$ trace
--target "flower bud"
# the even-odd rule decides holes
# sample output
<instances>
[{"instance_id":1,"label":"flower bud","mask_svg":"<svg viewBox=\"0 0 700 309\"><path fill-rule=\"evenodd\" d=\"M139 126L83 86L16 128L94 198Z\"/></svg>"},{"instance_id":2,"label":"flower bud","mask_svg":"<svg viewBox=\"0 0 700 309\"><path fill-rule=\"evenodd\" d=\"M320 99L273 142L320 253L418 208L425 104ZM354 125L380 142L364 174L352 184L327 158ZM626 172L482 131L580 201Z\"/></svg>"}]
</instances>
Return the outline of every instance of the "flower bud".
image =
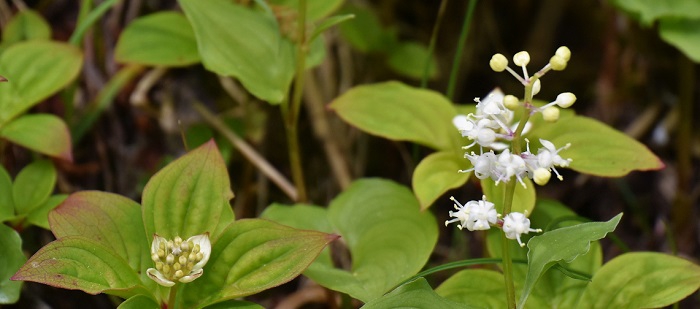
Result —
<instances>
[{"instance_id":1,"label":"flower bud","mask_svg":"<svg viewBox=\"0 0 700 309\"><path fill-rule=\"evenodd\" d=\"M558 95L556 101L555 101L558 106L562 108L567 108L571 106L576 100L576 96L573 93L569 92L565 92Z\"/></svg>"},{"instance_id":2,"label":"flower bud","mask_svg":"<svg viewBox=\"0 0 700 309\"><path fill-rule=\"evenodd\" d=\"M546 108L541 112L545 121L550 122L555 122L559 119L560 113L559 109L557 107L551 106Z\"/></svg>"},{"instance_id":3,"label":"flower bud","mask_svg":"<svg viewBox=\"0 0 700 309\"><path fill-rule=\"evenodd\" d=\"M504 106L510 110L516 110L520 105L518 98L512 95L506 95L504 98Z\"/></svg>"},{"instance_id":4,"label":"flower bud","mask_svg":"<svg viewBox=\"0 0 700 309\"><path fill-rule=\"evenodd\" d=\"M535 183L541 186L543 186L548 183L548 182L551 177L551 172L546 169L542 168L538 168L534 171L534 175L533 179Z\"/></svg>"},{"instance_id":5,"label":"flower bud","mask_svg":"<svg viewBox=\"0 0 700 309\"><path fill-rule=\"evenodd\" d=\"M565 69L567 65L567 61L562 57L557 55L553 55L550 59L549 63L552 69L553 70L557 71L561 71Z\"/></svg>"},{"instance_id":6,"label":"flower bud","mask_svg":"<svg viewBox=\"0 0 700 309\"><path fill-rule=\"evenodd\" d=\"M533 96L538 94L540 92L541 88L541 83L539 79L535 81L532 88L532 94Z\"/></svg>"},{"instance_id":7,"label":"flower bud","mask_svg":"<svg viewBox=\"0 0 700 309\"><path fill-rule=\"evenodd\" d=\"M525 51L521 51L521 52L516 53L513 58L515 65L520 66L525 66L530 62L530 58L529 53Z\"/></svg>"},{"instance_id":8,"label":"flower bud","mask_svg":"<svg viewBox=\"0 0 700 309\"><path fill-rule=\"evenodd\" d=\"M564 46L561 46L556 50L555 55L562 57L565 61L569 61L570 59L571 53L568 47Z\"/></svg>"},{"instance_id":9,"label":"flower bud","mask_svg":"<svg viewBox=\"0 0 700 309\"><path fill-rule=\"evenodd\" d=\"M507 58L503 55L499 53L498 53L494 55L493 55L491 59L489 64L493 71L497 72L501 72L504 71L508 64L508 62Z\"/></svg>"}]
</instances>

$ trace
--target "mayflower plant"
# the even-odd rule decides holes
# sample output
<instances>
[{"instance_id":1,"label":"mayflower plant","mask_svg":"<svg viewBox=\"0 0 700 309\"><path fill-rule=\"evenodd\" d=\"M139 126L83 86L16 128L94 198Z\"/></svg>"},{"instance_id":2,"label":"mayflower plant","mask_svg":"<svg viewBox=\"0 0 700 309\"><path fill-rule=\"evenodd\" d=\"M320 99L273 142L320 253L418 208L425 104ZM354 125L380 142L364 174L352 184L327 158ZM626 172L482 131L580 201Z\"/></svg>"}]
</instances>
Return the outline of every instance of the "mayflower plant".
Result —
<instances>
[{"instance_id":1,"label":"mayflower plant","mask_svg":"<svg viewBox=\"0 0 700 309\"><path fill-rule=\"evenodd\" d=\"M106 293L127 299L118 308L202 308L210 306L218 308L242 307L262 308L258 305L234 299L262 291L293 279L311 263L326 245L339 236L313 231L298 230L261 219L235 220L229 201L233 196L226 167L214 142L210 141L169 164L154 176L145 187L141 205L127 198L111 193L95 191L78 192L71 195L48 216L51 229L57 239L44 247L31 257L11 279L37 282L67 289L77 289L91 294Z\"/></svg>"}]
</instances>

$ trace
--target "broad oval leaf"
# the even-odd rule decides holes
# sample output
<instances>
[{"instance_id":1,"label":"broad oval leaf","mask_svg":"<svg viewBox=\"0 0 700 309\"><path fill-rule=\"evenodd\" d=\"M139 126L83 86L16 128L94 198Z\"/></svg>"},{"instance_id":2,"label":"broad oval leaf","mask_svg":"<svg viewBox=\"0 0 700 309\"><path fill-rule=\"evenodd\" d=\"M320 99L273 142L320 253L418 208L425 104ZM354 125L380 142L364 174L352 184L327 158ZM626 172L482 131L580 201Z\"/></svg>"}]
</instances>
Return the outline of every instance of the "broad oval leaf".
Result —
<instances>
[{"instance_id":1,"label":"broad oval leaf","mask_svg":"<svg viewBox=\"0 0 700 309\"><path fill-rule=\"evenodd\" d=\"M27 259L22 250L22 241L18 233L4 224L0 224L0 258L2 261L0 264L0 304L10 304L14 303L19 299L22 282L10 281L10 277L24 264Z\"/></svg>"},{"instance_id":2,"label":"broad oval leaf","mask_svg":"<svg viewBox=\"0 0 700 309\"><path fill-rule=\"evenodd\" d=\"M399 287L390 293L380 298L367 303L362 309L376 309L399 308L431 309L435 308L448 309L458 309L481 308L468 306L444 298L435 293L428 283L424 278L418 278Z\"/></svg>"},{"instance_id":3,"label":"broad oval leaf","mask_svg":"<svg viewBox=\"0 0 700 309\"><path fill-rule=\"evenodd\" d=\"M51 28L47 21L38 13L36 11L29 9L25 9L20 11L7 23L2 31L2 41L3 45L10 45L18 42L37 39L47 40L51 38Z\"/></svg>"},{"instance_id":4,"label":"broad oval leaf","mask_svg":"<svg viewBox=\"0 0 700 309\"><path fill-rule=\"evenodd\" d=\"M683 17L692 19L696 19L700 18L700 2L692 0L676 0L654 1L624 0L612 0L611 3L621 9L627 12L634 17L640 20L641 23L650 27L654 20L665 17Z\"/></svg>"},{"instance_id":5,"label":"broad oval leaf","mask_svg":"<svg viewBox=\"0 0 700 309\"><path fill-rule=\"evenodd\" d=\"M57 177L56 171L51 161L45 160L38 160L28 165L20 171L15 180L13 186L13 198L15 206L15 212L19 215L26 215L30 212L44 203L53 192Z\"/></svg>"},{"instance_id":6,"label":"broad oval leaf","mask_svg":"<svg viewBox=\"0 0 700 309\"><path fill-rule=\"evenodd\" d=\"M223 300L232 299L254 294L290 281L297 276L308 267L328 243L338 238L338 236L315 231L299 230L270 221L261 219L246 219L233 222L214 242L212 253L201 278L197 279L197 285L189 286L184 291L185 302L198 306L212 304Z\"/></svg>"},{"instance_id":7,"label":"broad oval leaf","mask_svg":"<svg viewBox=\"0 0 700 309\"><path fill-rule=\"evenodd\" d=\"M571 147L560 152L562 158L572 158L569 168L579 172L598 176L617 177L623 176L632 171L638 170L642 171L662 169L665 165L646 146L626 135L594 119L582 116L575 116L563 121L559 121L553 124L536 128L529 135L537 137L530 140L535 144L539 143L536 138L540 138L550 141L557 147L561 147L571 142Z\"/></svg>"},{"instance_id":8,"label":"broad oval leaf","mask_svg":"<svg viewBox=\"0 0 700 309\"><path fill-rule=\"evenodd\" d=\"M185 16L177 12L160 12L141 17L131 22L120 35L115 52L115 59L120 62L133 63L151 66L157 66L174 67L192 65L201 61L197 49L197 44L193 30Z\"/></svg>"},{"instance_id":9,"label":"broad oval leaf","mask_svg":"<svg viewBox=\"0 0 700 309\"><path fill-rule=\"evenodd\" d=\"M15 208L12 195L13 187L12 182L12 178L2 165L0 165L0 222L13 218L15 214Z\"/></svg>"},{"instance_id":10,"label":"broad oval leaf","mask_svg":"<svg viewBox=\"0 0 700 309\"><path fill-rule=\"evenodd\" d=\"M427 46L416 42L403 42L391 49L388 58L388 64L391 69L400 74L416 79L420 79L424 76L426 60L429 62L428 66L427 77L432 79L436 77L438 73L436 59L430 53Z\"/></svg>"},{"instance_id":11,"label":"broad oval leaf","mask_svg":"<svg viewBox=\"0 0 700 309\"><path fill-rule=\"evenodd\" d=\"M579 256L589 252L591 242L601 239L611 232L614 231L623 214L619 214L606 222L590 222L562 228L550 231L538 236L532 237L527 244L528 250L528 270L525 279L523 289L518 302L518 308L523 308L527 299L535 284L542 274L554 264L560 261L571 262Z\"/></svg>"},{"instance_id":12,"label":"broad oval leaf","mask_svg":"<svg viewBox=\"0 0 700 309\"><path fill-rule=\"evenodd\" d=\"M10 82L0 83L0 127L4 126L6 122L14 118L69 84L76 78L82 67L82 51L69 44L50 41L34 40L13 45L0 55L0 71Z\"/></svg>"},{"instance_id":13,"label":"broad oval leaf","mask_svg":"<svg viewBox=\"0 0 700 309\"><path fill-rule=\"evenodd\" d=\"M285 97L294 75L294 45L282 37L279 31L279 27L274 17L264 13L227 0L178 0L194 30L200 56L205 67L209 70L221 75L236 77L254 96L271 103L280 103Z\"/></svg>"},{"instance_id":14,"label":"broad oval leaf","mask_svg":"<svg viewBox=\"0 0 700 309\"><path fill-rule=\"evenodd\" d=\"M0 137L4 138L12 142L43 154L72 162L71 141L71 137L67 126L61 118L50 114L27 114L13 120L0 129Z\"/></svg>"},{"instance_id":15,"label":"broad oval leaf","mask_svg":"<svg viewBox=\"0 0 700 309\"><path fill-rule=\"evenodd\" d=\"M49 285L60 288L81 290L90 294L106 293L126 298L140 294L146 295L151 294L144 287L140 285L141 281L137 275L122 258L112 253L110 249L85 237L77 236L69 236L54 241L43 247L26 262L12 278L12 280L30 281Z\"/></svg>"},{"instance_id":16,"label":"broad oval leaf","mask_svg":"<svg viewBox=\"0 0 700 309\"><path fill-rule=\"evenodd\" d=\"M169 239L179 236L186 239L192 236L209 232L211 238L215 239L218 235L233 219L233 213L228 201L233 198L226 166L214 141L210 141L193 150L169 164L150 179L144 190L142 203L143 207L143 217L147 236L151 237L156 234Z\"/></svg>"},{"instance_id":17,"label":"broad oval leaf","mask_svg":"<svg viewBox=\"0 0 700 309\"><path fill-rule=\"evenodd\" d=\"M594 276L579 303L578 308L656 308L668 306L683 299L700 288L700 266L684 259L660 253L648 252L636 252L621 255L606 263Z\"/></svg>"},{"instance_id":18,"label":"broad oval leaf","mask_svg":"<svg viewBox=\"0 0 700 309\"><path fill-rule=\"evenodd\" d=\"M378 84L359 86L355 87L334 100L330 106L345 121L368 133L393 140L409 141L417 143L439 150L452 150L459 149L460 141L459 133L452 123L452 118L457 115L455 109L448 99L436 92L423 89L414 88L398 82L387 82Z\"/></svg>"},{"instance_id":19,"label":"broad oval leaf","mask_svg":"<svg viewBox=\"0 0 700 309\"><path fill-rule=\"evenodd\" d=\"M126 300L119 305L116 309L159 309L162 307L155 300L150 297L142 295L136 295Z\"/></svg>"},{"instance_id":20,"label":"broad oval leaf","mask_svg":"<svg viewBox=\"0 0 700 309\"><path fill-rule=\"evenodd\" d=\"M339 25L340 34L352 47L364 53L379 52L388 52L396 43L398 39L395 33L386 29L381 23L375 11L365 7L350 4L342 9L342 14L351 14L355 16L353 20Z\"/></svg>"},{"instance_id":21,"label":"broad oval leaf","mask_svg":"<svg viewBox=\"0 0 700 309\"><path fill-rule=\"evenodd\" d=\"M204 307L204 309L265 309L265 308L257 304L245 301L231 300L226 301L222 302L211 305Z\"/></svg>"},{"instance_id":22,"label":"broad oval leaf","mask_svg":"<svg viewBox=\"0 0 700 309\"><path fill-rule=\"evenodd\" d=\"M450 189L458 187L462 185L468 180L470 173L465 173L457 172L461 169L466 169L469 165L469 161L451 151L435 152L423 159L415 168L412 180L413 190L419 202L422 210L424 210L431 206L434 201Z\"/></svg>"},{"instance_id":23,"label":"broad oval leaf","mask_svg":"<svg viewBox=\"0 0 700 309\"><path fill-rule=\"evenodd\" d=\"M700 63L700 16L695 19L667 18L661 19L659 25L659 34L663 40L676 47L684 53L689 58L696 63Z\"/></svg>"},{"instance_id":24,"label":"broad oval leaf","mask_svg":"<svg viewBox=\"0 0 700 309\"><path fill-rule=\"evenodd\" d=\"M83 191L72 194L57 208L49 214L49 220L52 231L58 239L70 236L81 236L109 248L110 252L120 257L128 263L133 272L140 274L142 282L146 285L154 285L154 281L147 276L145 269L155 266L150 258L150 243L144 229L141 213L141 205L125 197L115 194L97 191Z\"/></svg>"},{"instance_id":25,"label":"broad oval leaf","mask_svg":"<svg viewBox=\"0 0 700 309\"><path fill-rule=\"evenodd\" d=\"M454 274L435 289L436 293L444 298L452 300L468 306L472 306L482 308L507 308L504 280L503 274L492 270L482 269L467 269Z\"/></svg>"},{"instance_id":26,"label":"broad oval leaf","mask_svg":"<svg viewBox=\"0 0 700 309\"><path fill-rule=\"evenodd\" d=\"M528 214L532 213L536 203L536 192L534 183L529 178L525 177L523 180L525 187L524 187L515 179L509 180L516 182L511 211L523 213L527 212ZM488 178L481 181L482 190L487 197L488 201L494 203L498 213L503 213L505 191L508 184L502 182L496 185L494 180Z\"/></svg>"}]
</instances>

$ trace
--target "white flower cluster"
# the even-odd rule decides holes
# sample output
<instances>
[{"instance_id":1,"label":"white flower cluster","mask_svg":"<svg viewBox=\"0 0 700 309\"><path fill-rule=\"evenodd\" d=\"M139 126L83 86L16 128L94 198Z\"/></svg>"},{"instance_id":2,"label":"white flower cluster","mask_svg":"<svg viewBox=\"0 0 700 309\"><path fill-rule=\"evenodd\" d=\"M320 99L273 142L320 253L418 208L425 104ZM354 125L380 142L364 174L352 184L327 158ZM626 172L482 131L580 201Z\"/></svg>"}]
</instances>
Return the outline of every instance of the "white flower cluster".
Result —
<instances>
[{"instance_id":1,"label":"white flower cluster","mask_svg":"<svg viewBox=\"0 0 700 309\"><path fill-rule=\"evenodd\" d=\"M502 219L500 219L501 215L497 213L494 204L486 200L486 196L482 196L482 200L474 201L470 201L463 205L457 201L454 197L449 197L454 203L455 211L450 211L449 215L454 218L445 222L446 227L449 223L459 222L458 227L460 229L466 228L470 231L481 230L488 230L492 226L501 227L508 239L516 239L521 247L526 246L521 240L521 235L531 232L542 232L542 229L534 229L530 228L530 221L525 214L517 212L511 212Z\"/></svg>"}]
</instances>

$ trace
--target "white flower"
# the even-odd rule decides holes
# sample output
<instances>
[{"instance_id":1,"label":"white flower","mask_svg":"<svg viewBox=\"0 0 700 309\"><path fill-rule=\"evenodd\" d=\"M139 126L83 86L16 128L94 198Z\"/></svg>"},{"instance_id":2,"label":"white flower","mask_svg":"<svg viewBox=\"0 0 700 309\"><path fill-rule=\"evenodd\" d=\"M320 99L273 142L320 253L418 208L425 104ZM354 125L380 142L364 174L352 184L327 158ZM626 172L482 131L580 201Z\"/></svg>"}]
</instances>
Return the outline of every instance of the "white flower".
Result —
<instances>
[{"instance_id":1,"label":"white flower","mask_svg":"<svg viewBox=\"0 0 700 309\"><path fill-rule=\"evenodd\" d=\"M469 159L472 164L473 168L466 170L462 170L459 172L465 172L474 171L474 175L479 179L485 179L491 177L497 157L493 151L490 151L477 156L473 151L470 156L469 154L465 154L465 157Z\"/></svg>"},{"instance_id":2,"label":"white flower","mask_svg":"<svg viewBox=\"0 0 700 309\"><path fill-rule=\"evenodd\" d=\"M498 216L493 203L487 201L484 195L481 200L475 201L470 201L463 205L457 201L454 197L449 197L455 203L454 206L457 211L450 211L449 215L454 218L445 222L446 227L449 223L460 222L458 226L459 229L467 228L469 231L482 230L489 230L491 224L497 224Z\"/></svg>"},{"instance_id":3,"label":"white flower","mask_svg":"<svg viewBox=\"0 0 700 309\"><path fill-rule=\"evenodd\" d=\"M168 240L156 234L155 233L151 248L151 257L155 264L155 268L150 268L146 271L149 277L161 285L168 287L175 285L176 281L185 283L190 282L201 276L203 272L203 267L207 263L211 253L211 245L208 233L199 235L193 236L184 241L178 235L172 240Z\"/></svg>"},{"instance_id":4,"label":"white flower","mask_svg":"<svg viewBox=\"0 0 700 309\"><path fill-rule=\"evenodd\" d=\"M570 147L571 145L570 143L558 149L549 141L540 138L540 143L545 147L539 149L537 155L537 165L542 168L554 171L558 179L562 180L563 178L553 166L567 167L572 160L573 159L563 159L559 154L559 152Z\"/></svg>"},{"instance_id":5,"label":"white flower","mask_svg":"<svg viewBox=\"0 0 700 309\"><path fill-rule=\"evenodd\" d=\"M525 214L517 212L512 212L503 218L503 224L502 228L508 239L516 239L521 247L524 247L525 245L520 238L522 234L527 234L530 232L541 232L541 229L534 229L530 228L530 221Z\"/></svg>"},{"instance_id":6,"label":"white flower","mask_svg":"<svg viewBox=\"0 0 700 309\"><path fill-rule=\"evenodd\" d=\"M509 149L506 149L499 155L495 165L495 170L492 174L492 179L496 180L496 186L500 181L508 182L514 175L523 187L527 187L521 178L528 173L527 166L524 159L518 155L511 154Z\"/></svg>"}]
</instances>

